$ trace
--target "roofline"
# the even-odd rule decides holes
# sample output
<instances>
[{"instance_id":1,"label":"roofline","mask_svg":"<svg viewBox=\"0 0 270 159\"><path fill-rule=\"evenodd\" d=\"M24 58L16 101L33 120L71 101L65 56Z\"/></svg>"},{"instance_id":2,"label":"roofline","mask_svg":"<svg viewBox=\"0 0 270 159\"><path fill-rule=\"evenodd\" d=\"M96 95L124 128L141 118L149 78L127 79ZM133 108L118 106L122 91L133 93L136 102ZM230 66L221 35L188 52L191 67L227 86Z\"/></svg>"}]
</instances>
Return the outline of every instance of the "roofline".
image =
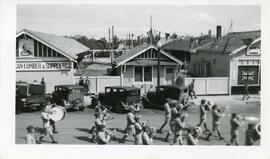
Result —
<instances>
[{"instance_id":1,"label":"roofline","mask_svg":"<svg viewBox=\"0 0 270 159\"><path fill-rule=\"evenodd\" d=\"M128 61L141 54L147 50L152 48L158 50L155 46L151 45L146 48L142 50L128 58L119 62L116 66L116 68L122 65ZM175 61L181 65L183 65L183 62L174 57L165 51L163 50L161 50L159 51L168 57Z\"/></svg>"},{"instance_id":2,"label":"roofline","mask_svg":"<svg viewBox=\"0 0 270 159\"><path fill-rule=\"evenodd\" d=\"M30 33L27 29L24 29L22 30L18 33L17 34L16 38L23 34L27 33L27 34L33 38L34 38L38 41L54 49L60 53L64 55L70 59L71 60L75 60L79 57L76 55L73 57L69 55L60 49L52 45L41 39Z\"/></svg>"},{"instance_id":3,"label":"roofline","mask_svg":"<svg viewBox=\"0 0 270 159\"><path fill-rule=\"evenodd\" d=\"M208 45L212 42L214 41L210 41L208 42L207 43L200 46L196 48L190 50L189 52L192 53L197 53L197 50L203 47Z\"/></svg>"},{"instance_id":4,"label":"roofline","mask_svg":"<svg viewBox=\"0 0 270 159\"><path fill-rule=\"evenodd\" d=\"M245 45L244 45L238 48L233 51L231 51L233 52L228 55L230 56L237 53L242 50L248 47ZM256 39L249 45L249 46L254 44L260 41L261 41L261 37L260 37Z\"/></svg>"}]
</instances>

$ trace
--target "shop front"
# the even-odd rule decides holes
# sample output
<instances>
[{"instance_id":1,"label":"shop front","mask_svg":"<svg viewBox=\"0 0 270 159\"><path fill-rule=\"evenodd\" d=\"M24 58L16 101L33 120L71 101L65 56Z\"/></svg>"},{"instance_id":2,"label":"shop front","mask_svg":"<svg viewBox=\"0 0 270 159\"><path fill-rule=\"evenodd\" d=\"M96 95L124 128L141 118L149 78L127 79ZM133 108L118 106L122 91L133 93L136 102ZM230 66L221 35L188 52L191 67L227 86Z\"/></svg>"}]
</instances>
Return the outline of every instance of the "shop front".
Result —
<instances>
[{"instance_id":1,"label":"shop front","mask_svg":"<svg viewBox=\"0 0 270 159\"><path fill-rule=\"evenodd\" d=\"M21 81L31 83L36 83L40 84L43 77L46 85L46 92L52 92L55 85L62 84L75 84L75 79L74 74L77 64L76 60L77 58L76 54L88 51L89 49L76 41L65 37L56 36L56 35L37 32L24 29L17 34L16 45L16 81Z\"/></svg>"}]
</instances>

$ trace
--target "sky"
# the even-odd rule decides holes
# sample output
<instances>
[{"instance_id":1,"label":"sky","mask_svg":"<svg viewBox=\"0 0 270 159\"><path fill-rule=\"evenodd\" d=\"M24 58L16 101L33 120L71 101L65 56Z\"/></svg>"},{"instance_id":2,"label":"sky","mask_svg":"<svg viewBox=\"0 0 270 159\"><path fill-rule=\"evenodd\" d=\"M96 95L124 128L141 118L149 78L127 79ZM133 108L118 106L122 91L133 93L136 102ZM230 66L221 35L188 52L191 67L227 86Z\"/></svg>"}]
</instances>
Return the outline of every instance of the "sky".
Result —
<instances>
[{"instance_id":1,"label":"sky","mask_svg":"<svg viewBox=\"0 0 270 159\"><path fill-rule=\"evenodd\" d=\"M152 26L153 30L159 30L163 36L166 32L171 34L174 32L180 35L198 36L202 33L207 34L210 28L213 35L216 35L216 25L222 25L222 35L227 34L232 20L233 32L242 31L259 30L261 26L260 6L256 5L171 5L90 5L92 4L84 5L23 5L21 4L17 6L17 32L24 28L37 31L59 35L64 35L68 36L73 35L84 35L90 38L93 37L97 38L104 37L108 38L108 29L112 26L114 26L114 33L121 38L127 38L129 34L134 34L135 36L144 35L150 28L150 15L152 15Z\"/></svg>"}]
</instances>

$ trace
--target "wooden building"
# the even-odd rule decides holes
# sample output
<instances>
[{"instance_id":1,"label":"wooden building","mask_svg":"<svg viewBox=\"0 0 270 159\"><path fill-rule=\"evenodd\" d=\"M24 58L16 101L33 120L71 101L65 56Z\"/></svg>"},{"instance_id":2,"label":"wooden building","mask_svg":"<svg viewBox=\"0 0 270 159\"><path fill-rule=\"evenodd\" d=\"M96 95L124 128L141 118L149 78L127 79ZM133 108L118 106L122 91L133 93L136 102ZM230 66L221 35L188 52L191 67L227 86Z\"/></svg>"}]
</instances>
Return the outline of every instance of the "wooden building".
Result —
<instances>
[{"instance_id":1,"label":"wooden building","mask_svg":"<svg viewBox=\"0 0 270 159\"><path fill-rule=\"evenodd\" d=\"M228 85L229 87L229 93L238 93L242 92L245 81L248 80L251 87L250 91L254 93L258 92L260 89L260 82L261 58L260 60L261 52L261 31L260 30L256 31L238 32L229 33L222 37L218 37L213 41L199 47L191 51L191 60L188 64L188 69L194 77L229 77Z\"/></svg>"},{"instance_id":2,"label":"wooden building","mask_svg":"<svg viewBox=\"0 0 270 159\"><path fill-rule=\"evenodd\" d=\"M78 54L89 51L89 48L74 40L66 37L58 36L51 34L43 33L30 30L24 29L17 33L16 42L16 81L23 81L32 83L36 80L39 84L42 78L46 79L45 80L46 86L46 92L52 92L54 88L54 85L61 84L74 84L75 80L74 73L77 66L77 62Z\"/></svg>"},{"instance_id":3,"label":"wooden building","mask_svg":"<svg viewBox=\"0 0 270 159\"><path fill-rule=\"evenodd\" d=\"M115 59L114 70L117 71L117 75L121 75L121 81L122 85L129 86L133 86L141 88L143 92L147 92L150 88L154 88L157 84L157 80L158 50L157 46L151 45L141 45L127 51L122 54L122 55ZM174 84L179 74L183 62L163 50L160 50L160 85L169 84Z\"/></svg>"}]
</instances>

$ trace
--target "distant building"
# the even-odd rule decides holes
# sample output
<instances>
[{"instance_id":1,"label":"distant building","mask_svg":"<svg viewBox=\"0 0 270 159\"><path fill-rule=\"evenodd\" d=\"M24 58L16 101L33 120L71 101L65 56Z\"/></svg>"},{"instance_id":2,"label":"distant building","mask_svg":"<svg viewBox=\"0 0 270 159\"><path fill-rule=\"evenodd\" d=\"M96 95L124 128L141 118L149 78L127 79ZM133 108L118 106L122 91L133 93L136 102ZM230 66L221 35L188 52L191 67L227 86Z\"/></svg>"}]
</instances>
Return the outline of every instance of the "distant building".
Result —
<instances>
[{"instance_id":1,"label":"distant building","mask_svg":"<svg viewBox=\"0 0 270 159\"><path fill-rule=\"evenodd\" d=\"M238 93L242 90L245 80L247 80L253 89L249 90L256 92L260 89L260 82L261 58L260 60L261 52L261 31L260 30L256 31L238 32L229 33L221 38L221 33L217 32L217 37L215 40L196 48L191 51L191 59L188 65L188 69L193 77L229 77L229 85L231 93Z\"/></svg>"},{"instance_id":2,"label":"distant building","mask_svg":"<svg viewBox=\"0 0 270 159\"><path fill-rule=\"evenodd\" d=\"M26 29L24 29L17 33L16 42L16 81L23 81L31 83L35 80L37 80L39 84L41 80L44 76L46 85L47 92L53 91L55 85L60 84L75 84L74 72L78 66L77 63L78 56L76 55L89 51L89 48L85 46L73 39L52 34L43 33Z\"/></svg>"}]
</instances>

